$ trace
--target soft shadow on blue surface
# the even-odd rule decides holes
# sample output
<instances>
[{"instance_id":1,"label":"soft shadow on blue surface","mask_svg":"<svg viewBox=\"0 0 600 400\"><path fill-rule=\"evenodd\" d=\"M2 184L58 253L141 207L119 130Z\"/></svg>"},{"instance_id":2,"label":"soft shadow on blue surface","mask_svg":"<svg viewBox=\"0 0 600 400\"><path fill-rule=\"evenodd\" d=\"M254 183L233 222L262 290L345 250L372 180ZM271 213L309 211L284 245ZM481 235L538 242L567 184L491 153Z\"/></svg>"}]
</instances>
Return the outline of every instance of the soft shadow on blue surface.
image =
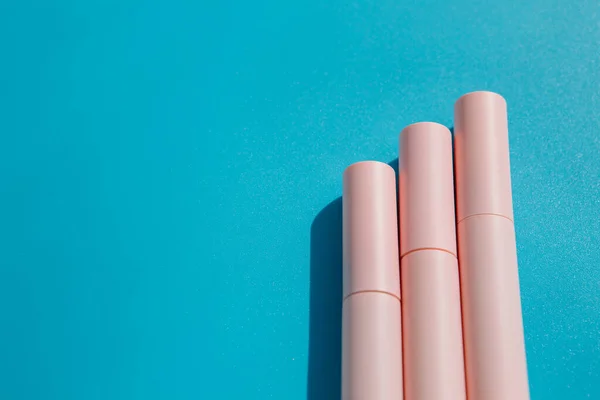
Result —
<instances>
[{"instance_id":1,"label":"soft shadow on blue surface","mask_svg":"<svg viewBox=\"0 0 600 400\"><path fill-rule=\"evenodd\" d=\"M400 159L396 158L395 159L387 163L389 165L394 169L396 178L396 183L397 183L396 187L398 190L398 181L399 175L398 177L399 171L399 160ZM398 196L398 191L396 193Z\"/></svg>"},{"instance_id":2,"label":"soft shadow on blue surface","mask_svg":"<svg viewBox=\"0 0 600 400\"><path fill-rule=\"evenodd\" d=\"M308 367L307 400L331 400L340 398L341 366L341 321L342 299L342 198L338 197L318 213L311 226L310 251L310 302L309 355Z\"/></svg>"}]
</instances>

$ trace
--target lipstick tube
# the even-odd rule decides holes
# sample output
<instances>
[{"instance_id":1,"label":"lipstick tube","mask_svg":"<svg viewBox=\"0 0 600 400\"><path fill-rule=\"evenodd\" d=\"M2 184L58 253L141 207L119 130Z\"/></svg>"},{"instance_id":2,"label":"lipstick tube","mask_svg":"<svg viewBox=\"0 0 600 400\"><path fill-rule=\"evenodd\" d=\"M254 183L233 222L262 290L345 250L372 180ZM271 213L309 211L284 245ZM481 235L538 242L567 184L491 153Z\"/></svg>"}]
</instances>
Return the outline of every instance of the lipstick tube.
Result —
<instances>
[{"instance_id":1,"label":"lipstick tube","mask_svg":"<svg viewBox=\"0 0 600 400\"><path fill-rule=\"evenodd\" d=\"M529 394L517 262L511 189L506 101L499 95L489 92L474 92L461 97L455 104L455 165L459 255L463 317L467 390L469 400L528 400Z\"/></svg>"},{"instance_id":2,"label":"lipstick tube","mask_svg":"<svg viewBox=\"0 0 600 400\"><path fill-rule=\"evenodd\" d=\"M401 320L396 193L395 172L389 165L378 162L359 162L345 169L343 181L343 288L342 337L342 400L394 400L403 398Z\"/></svg>"},{"instance_id":3,"label":"lipstick tube","mask_svg":"<svg viewBox=\"0 0 600 400\"><path fill-rule=\"evenodd\" d=\"M406 398L412 400L462 400L466 399L458 261L456 255L456 244L451 132L438 123L424 122L405 127L400 136L399 196L400 200L400 242L401 264L402 317L404 348L404 381Z\"/></svg>"}]
</instances>

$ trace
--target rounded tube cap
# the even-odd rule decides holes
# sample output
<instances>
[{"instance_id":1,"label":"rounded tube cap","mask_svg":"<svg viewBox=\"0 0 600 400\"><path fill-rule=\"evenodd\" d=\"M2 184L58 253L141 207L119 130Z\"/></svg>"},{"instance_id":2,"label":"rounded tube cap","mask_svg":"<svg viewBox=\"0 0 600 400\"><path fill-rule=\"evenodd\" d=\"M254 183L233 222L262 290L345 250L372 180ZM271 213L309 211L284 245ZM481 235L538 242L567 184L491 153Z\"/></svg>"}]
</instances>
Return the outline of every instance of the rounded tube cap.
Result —
<instances>
[{"instance_id":1,"label":"rounded tube cap","mask_svg":"<svg viewBox=\"0 0 600 400\"><path fill-rule=\"evenodd\" d=\"M353 293L367 291L376 291L385 292L400 297L398 240L395 172L389 165L379 162L367 161L354 164L345 169L343 180L343 294L344 298Z\"/></svg>"},{"instance_id":2,"label":"rounded tube cap","mask_svg":"<svg viewBox=\"0 0 600 400\"><path fill-rule=\"evenodd\" d=\"M513 216L510 171L506 102L502 96L491 92L473 92L460 97L455 105L455 162L456 182L457 216L458 222L470 216L480 214L497 214L512 220Z\"/></svg>"},{"instance_id":3,"label":"rounded tube cap","mask_svg":"<svg viewBox=\"0 0 600 400\"><path fill-rule=\"evenodd\" d=\"M440 249L456 255L456 245L452 151L452 139L450 131L443 125L430 122L423 122L407 126L400 134L399 188L400 206L400 256L419 249Z\"/></svg>"}]
</instances>

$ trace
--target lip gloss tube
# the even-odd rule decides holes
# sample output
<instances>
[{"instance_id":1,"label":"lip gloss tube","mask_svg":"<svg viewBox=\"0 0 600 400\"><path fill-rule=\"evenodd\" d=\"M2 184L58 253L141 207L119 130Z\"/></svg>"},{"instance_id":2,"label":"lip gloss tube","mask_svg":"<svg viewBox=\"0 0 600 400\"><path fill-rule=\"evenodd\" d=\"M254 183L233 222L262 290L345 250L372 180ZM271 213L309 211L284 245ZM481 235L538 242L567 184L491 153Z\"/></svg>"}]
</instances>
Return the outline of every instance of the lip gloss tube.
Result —
<instances>
[{"instance_id":1,"label":"lip gloss tube","mask_svg":"<svg viewBox=\"0 0 600 400\"><path fill-rule=\"evenodd\" d=\"M406 398L412 400L462 400L466 399L458 261L456 255L456 244L451 132L438 123L424 122L407 126L400 135L400 161L399 174L401 278L404 351L404 381Z\"/></svg>"},{"instance_id":2,"label":"lip gloss tube","mask_svg":"<svg viewBox=\"0 0 600 400\"><path fill-rule=\"evenodd\" d=\"M343 186L343 282L342 341L342 400L394 400L403 398L401 320L396 192L395 172L388 164L368 161L351 165L344 171Z\"/></svg>"},{"instance_id":3,"label":"lip gloss tube","mask_svg":"<svg viewBox=\"0 0 600 400\"><path fill-rule=\"evenodd\" d=\"M520 296L515 236L513 221L506 102L500 95L489 92L473 92L463 96L455 103L455 162L459 257L461 281L467 391L469 400L529 400L529 393Z\"/></svg>"}]
</instances>

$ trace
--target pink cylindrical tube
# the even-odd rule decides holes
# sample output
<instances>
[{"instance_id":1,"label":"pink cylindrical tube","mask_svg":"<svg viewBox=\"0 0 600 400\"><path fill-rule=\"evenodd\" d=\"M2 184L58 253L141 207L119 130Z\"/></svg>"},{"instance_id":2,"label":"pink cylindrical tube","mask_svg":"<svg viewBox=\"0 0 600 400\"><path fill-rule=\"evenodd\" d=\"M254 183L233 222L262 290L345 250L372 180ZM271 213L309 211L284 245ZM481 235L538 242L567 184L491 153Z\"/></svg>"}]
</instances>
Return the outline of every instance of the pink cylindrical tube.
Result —
<instances>
[{"instance_id":1,"label":"pink cylindrical tube","mask_svg":"<svg viewBox=\"0 0 600 400\"><path fill-rule=\"evenodd\" d=\"M402 317L404 348L404 381L406 398L412 400L462 400L466 398L458 263L456 255L456 244L453 177L452 168L452 140L450 131L444 126L434 123L425 122L407 126L400 135L399 195L400 199L400 233Z\"/></svg>"},{"instance_id":2,"label":"pink cylindrical tube","mask_svg":"<svg viewBox=\"0 0 600 400\"><path fill-rule=\"evenodd\" d=\"M343 276L342 351L342 400L394 400L403 399L400 289L395 172L388 164L377 162L361 162L352 165L345 170L343 182Z\"/></svg>"},{"instance_id":3,"label":"pink cylindrical tube","mask_svg":"<svg viewBox=\"0 0 600 400\"><path fill-rule=\"evenodd\" d=\"M489 92L475 92L463 96L455 103L455 162L459 257L461 281L467 390L469 400L528 400L529 395L514 228L511 189L506 103L500 95Z\"/></svg>"}]
</instances>

